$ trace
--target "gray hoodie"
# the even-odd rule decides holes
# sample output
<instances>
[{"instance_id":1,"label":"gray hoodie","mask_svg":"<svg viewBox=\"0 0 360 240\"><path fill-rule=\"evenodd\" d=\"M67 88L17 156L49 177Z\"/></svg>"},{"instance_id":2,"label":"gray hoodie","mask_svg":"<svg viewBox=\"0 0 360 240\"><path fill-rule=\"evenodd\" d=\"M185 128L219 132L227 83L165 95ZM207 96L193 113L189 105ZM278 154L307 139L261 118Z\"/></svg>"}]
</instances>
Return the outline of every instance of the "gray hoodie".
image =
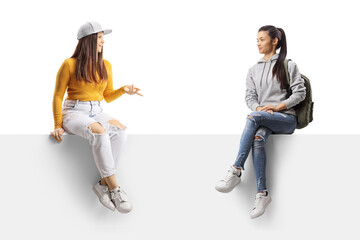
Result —
<instances>
[{"instance_id":1,"label":"gray hoodie","mask_svg":"<svg viewBox=\"0 0 360 240\"><path fill-rule=\"evenodd\" d=\"M249 108L254 112L258 106L264 106L268 104L275 106L283 102L284 102L288 108L280 112L296 115L293 107L305 99L306 93L306 88L297 66L293 61L289 61L288 67L290 75L290 87L292 90L292 95L287 98L287 89L280 89L280 84L272 74L273 68L280 54L276 54L267 61L262 57L257 63L249 69L246 81L246 93L245 100Z\"/></svg>"}]
</instances>

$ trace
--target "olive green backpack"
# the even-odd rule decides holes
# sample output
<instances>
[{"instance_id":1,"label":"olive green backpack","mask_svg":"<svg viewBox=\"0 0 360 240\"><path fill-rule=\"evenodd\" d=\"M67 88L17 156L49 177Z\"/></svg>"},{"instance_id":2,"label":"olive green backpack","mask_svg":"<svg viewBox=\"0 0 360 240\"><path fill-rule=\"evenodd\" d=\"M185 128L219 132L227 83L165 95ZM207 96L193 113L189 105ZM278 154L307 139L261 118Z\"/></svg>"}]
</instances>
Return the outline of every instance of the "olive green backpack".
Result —
<instances>
[{"instance_id":1,"label":"olive green backpack","mask_svg":"<svg viewBox=\"0 0 360 240\"><path fill-rule=\"evenodd\" d=\"M310 81L305 75L301 74L301 78L304 79L305 83L306 91L306 96L304 100L295 106L294 107L295 112L296 110L297 118L297 127L295 128L300 129L306 127L309 123L313 121L313 109L314 103L312 100L312 93L311 88ZM284 63L287 80L288 84L290 84L290 78L288 70L288 62L292 60L290 59L286 59ZM290 94L291 96L291 90L289 87Z\"/></svg>"}]
</instances>

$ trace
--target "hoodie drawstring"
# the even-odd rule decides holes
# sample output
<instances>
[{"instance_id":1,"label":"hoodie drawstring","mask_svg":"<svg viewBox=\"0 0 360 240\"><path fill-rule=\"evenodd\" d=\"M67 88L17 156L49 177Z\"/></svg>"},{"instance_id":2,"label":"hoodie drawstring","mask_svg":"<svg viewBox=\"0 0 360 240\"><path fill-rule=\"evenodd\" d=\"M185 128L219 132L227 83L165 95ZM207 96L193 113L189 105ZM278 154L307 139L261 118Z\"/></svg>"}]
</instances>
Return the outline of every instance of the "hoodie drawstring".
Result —
<instances>
[{"instance_id":1,"label":"hoodie drawstring","mask_svg":"<svg viewBox=\"0 0 360 240\"><path fill-rule=\"evenodd\" d=\"M260 83L260 88L262 85L262 81L265 68L266 64L266 63L265 61L263 70Z\"/></svg>"},{"instance_id":2,"label":"hoodie drawstring","mask_svg":"<svg viewBox=\"0 0 360 240\"><path fill-rule=\"evenodd\" d=\"M271 67L273 60L272 62L271 60L270 65L267 75L266 80L267 85L268 83L267 81L268 77Z\"/></svg>"}]
</instances>

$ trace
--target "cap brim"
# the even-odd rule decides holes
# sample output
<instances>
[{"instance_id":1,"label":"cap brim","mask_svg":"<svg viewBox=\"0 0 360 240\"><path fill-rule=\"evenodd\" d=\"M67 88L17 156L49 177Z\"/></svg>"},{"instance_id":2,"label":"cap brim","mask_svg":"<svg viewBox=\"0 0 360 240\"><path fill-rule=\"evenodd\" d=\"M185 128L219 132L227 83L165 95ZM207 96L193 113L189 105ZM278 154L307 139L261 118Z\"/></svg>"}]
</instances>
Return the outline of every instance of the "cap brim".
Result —
<instances>
[{"instance_id":1,"label":"cap brim","mask_svg":"<svg viewBox=\"0 0 360 240\"><path fill-rule=\"evenodd\" d=\"M111 33L113 31L110 29L105 29L107 30L103 30L103 34L105 35Z\"/></svg>"},{"instance_id":2,"label":"cap brim","mask_svg":"<svg viewBox=\"0 0 360 240\"><path fill-rule=\"evenodd\" d=\"M88 36L92 34L94 34L94 32L90 33L82 33L82 34L77 36L78 41L79 40L84 37ZM111 29L107 29L105 30L100 31L98 32L103 32L103 36L104 35L111 33L112 31ZM97 33L96 31L95 33Z\"/></svg>"}]
</instances>

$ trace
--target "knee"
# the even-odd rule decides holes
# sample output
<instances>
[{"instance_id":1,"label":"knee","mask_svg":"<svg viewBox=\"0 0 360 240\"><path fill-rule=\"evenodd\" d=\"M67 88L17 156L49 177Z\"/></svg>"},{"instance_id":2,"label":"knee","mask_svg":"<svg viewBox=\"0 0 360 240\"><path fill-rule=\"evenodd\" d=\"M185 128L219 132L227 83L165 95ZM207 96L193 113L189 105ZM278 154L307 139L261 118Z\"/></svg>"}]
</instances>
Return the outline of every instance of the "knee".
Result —
<instances>
[{"instance_id":1,"label":"knee","mask_svg":"<svg viewBox=\"0 0 360 240\"><path fill-rule=\"evenodd\" d=\"M112 139L117 139L121 141L122 142L126 142L127 138L126 127L117 120L113 119L115 120L109 120L108 123L108 131L111 138Z\"/></svg>"},{"instance_id":2,"label":"knee","mask_svg":"<svg viewBox=\"0 0 360 240\"><path fill-rule=\"evenodd\" d=\"M96 122L91 124L88 127L91 132L97 134L101 134L106 133L106 130L102 127L100 123Z\"/></svg>"},{"instance_id":3,"label":"knee","mask_svg":"<svg viewBox=\"0 0 360 240\"><path fill-rule=\"evenodd\" d=\"M256 112L252 112L248 115L248 119L253 121L254 122L259 122L257 121L261 120L262 112L258 112L254 111Z\"/></svg>"},{"instance_id":4,"label":"knee","mask_svg":"<svg viewBox=\"0 0 360 240\"><path fill-rule=\"evenodd\" d=\"M108 123L108 124L113 126L118 127L121 129L119 130L124 130L127 128L117 120L115 119L111 119L113 120L109 120Z\"/></svg>"},{"instance_id":5,"label":"knee","mask_svg":"<svg viewBox=\"0 0 360 240\"><path fill-rule=\"evenodd\" d=\"M252 124L256 124L256 120L254 116L251 114L250 113L247 117L247 123Z\"/></svg>"},{"instance_id":6,"label":"knee","mask_svg":"<svg viewBox=\"0 0 360 240\"><path fill-rule=\"evenodd\" d=\"M263 137L257 135L254 137L253 144L256 145L260 145L264 144L265 141L264 141Z\"/></svg>"},{"instance_id":7,"label":"knee","mask_svg":"<svg viewBox=\"0 0 360 240\"><path fill-rule=\"evenodd\" d=\"M257 148L261 148L265 146L265 140L262 136L256 135L254 138L253 143L253 147Z\"/></svg>"}]
</instances>

